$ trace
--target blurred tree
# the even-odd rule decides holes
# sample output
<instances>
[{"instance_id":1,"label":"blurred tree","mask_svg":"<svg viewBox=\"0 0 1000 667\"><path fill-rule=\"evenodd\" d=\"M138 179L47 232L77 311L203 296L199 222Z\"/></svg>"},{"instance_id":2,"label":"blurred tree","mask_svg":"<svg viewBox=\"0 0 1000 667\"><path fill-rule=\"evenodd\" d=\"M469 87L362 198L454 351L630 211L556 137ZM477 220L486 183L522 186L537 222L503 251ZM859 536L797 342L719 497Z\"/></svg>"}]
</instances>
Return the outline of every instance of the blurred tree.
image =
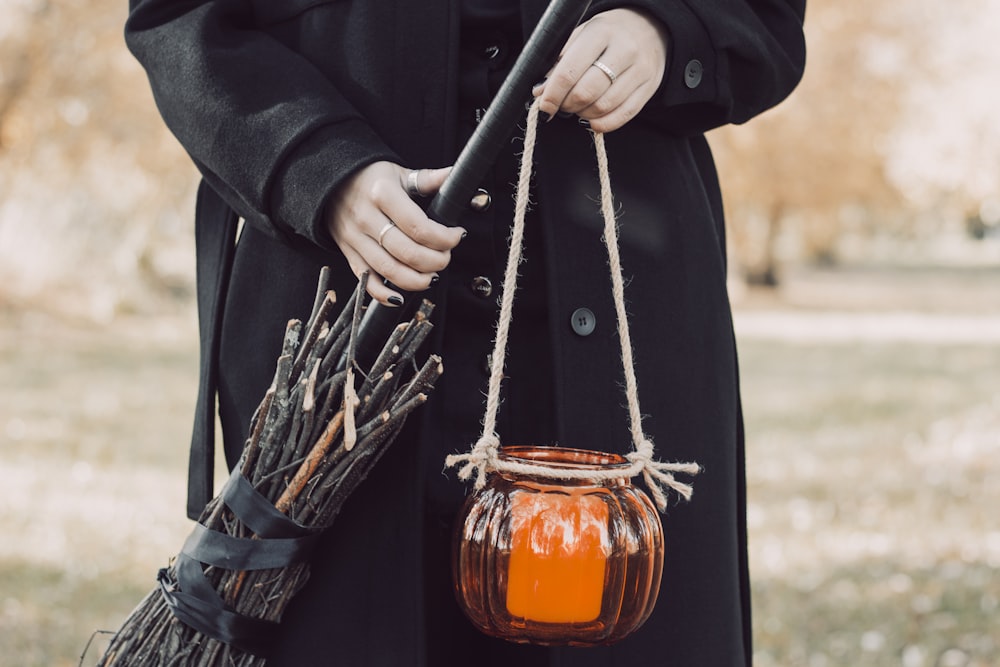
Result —
<instances>
[{"instance_id":1,"label":"blurred tree","mask_svg":"<svg viewBox=\"0 0 1000 667\"><path fill-rule=\"evenodd\" d=\"M996 223L1000 215L1000 125L996 118L1000 107L1000 88L997 84L1000 73L1000 3L989 0L955 0L945 3L922 0L909 16L913 33L918 34L925 47L921 53L923 75L912 80L905 90L903 112L889 137L889 156L887 171L891 181L913 206L944 211L957 222L964 217L982 217L985 223Z\"/></svg>"},{"instance_id":2,"label":"blurred tree","mask_svg":"<svg viewBox=\"0 0 1000 667\"><path fill-rule=\"evenodd\" d=\"M777 285L777 244L782 225L794 223L800 240L801 252L808 260L834 262L836 243L843 221L856 211L889 210L899 201L885 174L885 140L899 113L900 70L915 47L902 40L885 4L861 0L812 0L808 5L806 27L809 57L803 82L789 100L743 127L727 127L714 132L710 138L719 163L729 216L736 268L750 284Z\"/></svg>"},{"instance_id":3,"label":"blurred tree","mask_svg":"<svg viewBox=\"0 0 1000 667\"><path fill-rule=\"evenodd\" d=\"M0 286L0 299L43 305L103 320L123 310L151 310L163 307L175 293L189 294L193 280L193 246L190 222L195 171L156 113L143 72L125 48L122 33L128 5L118 0L0 0Z\"/></svg>"},{"instance_id":4,"label":"blurred tree","mask_svg":"<svg viewBox=\"0 0 1000 667\"><path fill-rule=\"evenodd\" d=\"M1000 68L1000 50L995 46L1000 30L1000 4L987 0L893 0L874 4L865 0L809 0L806 25L809 59L802 84L788 101L744 127L722 128L710 137L720 166L730 219L735 269L750 283L776 285L779 249L810 261L834 262L844 234L936 234L943 220L962 221L983 203L1000 200L1000 125L994 121L1000 94L994 80ZM912 223L918 219L938 221L921 229ZM778 246L782 240L796 247Z\"/></svg>"},{"instance_id":5,"label":"blurred tree","mask_svg":"<svg viewBox=\"0 0 1000 667\"><path fill-rule=\"evenodd\" d=\"M4 20L0 24L0 150L2 150L7 138L3 130L6 126L4 121L15 101L20 95L28 82L29 61L26 35L31 31L27 28L33 15L41 15L46 5L39 3L36 7L22 2L15 3L10 0L0 0L0 7Z\"/></svg>"}]
</instances>

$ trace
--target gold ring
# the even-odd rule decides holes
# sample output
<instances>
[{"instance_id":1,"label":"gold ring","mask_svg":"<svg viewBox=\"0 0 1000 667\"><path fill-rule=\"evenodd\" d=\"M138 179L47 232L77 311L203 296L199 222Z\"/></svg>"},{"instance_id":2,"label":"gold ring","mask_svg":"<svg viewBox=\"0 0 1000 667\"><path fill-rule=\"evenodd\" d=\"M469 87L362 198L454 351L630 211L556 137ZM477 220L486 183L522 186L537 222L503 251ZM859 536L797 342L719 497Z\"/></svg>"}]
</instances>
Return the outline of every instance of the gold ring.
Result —
<instances>
[{"instance_id":1,"label":"gold ring","mask_svg":"<svg viewBox=\"0 0 1000 667\"><path fill-rule=\"evenodd\" d=\"M592 66L597 68L603 72L610 80L612 84L616 81L617 77L616 73L607 65L599 60L597 60L592 63Z\"/></svg>"},{"instance_id":2,"label":"gold ring","mask_svg":"<svg viewBox=\"0 0 1000 667\"><path fill-rule=\"evenodd\" d=\"M378 242L381 248L385 249L384 243L384 238L387 233L391 229L396 226L394 222L390 221L382 227L378 234Z\"/></svg>"},{"instance_id":3,"label":"gold ring","mask_svg":"<svg viewBox=\"0 0 1000 667\"><path fill-rule=\"evenodd\" d=\"M418 187L418 180L419 170L414 169L409 172L407 176L407 183L406 190L411 197L423 196Z\"/></svg>"}]
</instances>

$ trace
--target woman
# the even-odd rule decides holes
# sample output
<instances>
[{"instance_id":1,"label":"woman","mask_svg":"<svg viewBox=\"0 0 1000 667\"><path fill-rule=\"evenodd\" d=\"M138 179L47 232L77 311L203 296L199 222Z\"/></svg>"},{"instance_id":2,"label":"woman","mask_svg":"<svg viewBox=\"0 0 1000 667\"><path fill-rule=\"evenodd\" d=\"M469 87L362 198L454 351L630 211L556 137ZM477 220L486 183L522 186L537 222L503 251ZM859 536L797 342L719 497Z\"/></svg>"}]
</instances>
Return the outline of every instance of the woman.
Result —
<instances>
[{"instance_id":1,"label":"woman","mask_svg":"<svg viewBox=\"0 0 1000 667\"><path fill-rule=\"evenodd\" d=\"M726 288L724 228L719 187L703 132L724 123L743 122L783 99L799 81L804 61L803 0L597 0L546 79L534 91L548 119L538 137L534 198L498 428L503 441L625 451L630 447L599 211L593 152L583 120L606 137L617 204L622 212L621 241L642 405L650 415L643 424L665 459L698 461L704 466L693 502L672 507L665 519L667 554L659 604L644 628L618 645L599 649L549 649L509 644L479 635L457 610L450 591L448 553L451 521L465 490L441 472L444 455L466 449L477 438L511 211L517 144L498 158L481 196L456 228L428 220L421 207L448 175L440 166L451 164L545 7L544 0L465 0L431 3L396 0L133 0L125 38L149 75L161 114L203 173L197 219L202 382L193 446L191 514L207 499L214 401L217 388L227 459L235 463L253 411L269 383L285 320L308 316L318 267L332 265L338 292L346 295L362 271L370 268L369 293L386 306L399 305L405 296L388 285L425 295L437 304L434 349L444 356L447 371L429 402L346 506L319 549L310 584L289 607L269 665L625 665L638 661L697 666L749 665L751 661L742 436L735 351ZM234 246L236 215L247 221Z\"/></svg>"}]
</instances>

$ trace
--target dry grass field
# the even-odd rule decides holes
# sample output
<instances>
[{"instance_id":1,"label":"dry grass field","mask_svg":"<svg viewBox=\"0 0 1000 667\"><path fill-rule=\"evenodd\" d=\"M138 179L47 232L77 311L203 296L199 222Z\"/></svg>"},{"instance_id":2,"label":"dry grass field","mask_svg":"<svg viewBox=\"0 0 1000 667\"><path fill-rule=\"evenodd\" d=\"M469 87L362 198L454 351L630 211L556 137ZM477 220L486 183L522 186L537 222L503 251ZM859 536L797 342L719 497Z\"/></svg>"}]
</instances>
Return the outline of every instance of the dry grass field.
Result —
<instances>
[{"instance_id":1,"label":"dry grass field","mask_svg":"<svg viewBox=\"0 0 1000 667\"><path fill-rule=\"evenodd\" d=\"M737 309L748 438L749 517L755 618L755 664L761 667L984 667L1000 661L1000 268L952 270L849 270L795 273L777 296L743 296ZM75 666L92 630L113 628L152 585L155 572L178 547L189 529L182 513L187 440L196 378L195 322L176 318L120 322L109 330L26 312L0 311L0 657L0 666Z\"/></svg>"}]
</instances>

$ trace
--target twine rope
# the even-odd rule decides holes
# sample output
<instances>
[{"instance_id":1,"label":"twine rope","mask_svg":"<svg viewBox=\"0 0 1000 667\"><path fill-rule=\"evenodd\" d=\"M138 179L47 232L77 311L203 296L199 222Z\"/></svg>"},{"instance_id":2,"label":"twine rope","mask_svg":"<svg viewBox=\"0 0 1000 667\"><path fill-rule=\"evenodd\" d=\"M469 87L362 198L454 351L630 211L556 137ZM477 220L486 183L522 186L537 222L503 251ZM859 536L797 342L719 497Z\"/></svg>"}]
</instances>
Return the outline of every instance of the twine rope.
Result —
<instances>
[{"instance_id":1,"label":"twine rope","mask_svg":"<svg viewBox=\"0 0 1000 667\"><path fill-rule=\"evenodd\" d=\"M493 351L482 434L469 453L446 456L446 467L460 466L458 473L460 479L467 480L476 474L474 489L483 489L488 473L496 471L569 480L603 480L642 475L657 507L663 512L667 506L669 489L690 500L694 487L676 479L675 474L696 475L701 468L696 464L654 461L654 444L642 430L642 420L630 333L624 299L624 282L618 243L618 233L611 189L607 154L602 133L593 133L601 188L601 209L604 220L604 240L608 253L613 298L615 305L631 433L634 450L626 455L628 466L612 466L602 469L574 469L499 459L500 439L496 432L496 423L500 402L500 391L517 286L517 271L523 256L523 242L539 110L537 100L528 110L523 151L516 194L514 219L502 290L501 305Z\"/></svg>"}]
</instances>

